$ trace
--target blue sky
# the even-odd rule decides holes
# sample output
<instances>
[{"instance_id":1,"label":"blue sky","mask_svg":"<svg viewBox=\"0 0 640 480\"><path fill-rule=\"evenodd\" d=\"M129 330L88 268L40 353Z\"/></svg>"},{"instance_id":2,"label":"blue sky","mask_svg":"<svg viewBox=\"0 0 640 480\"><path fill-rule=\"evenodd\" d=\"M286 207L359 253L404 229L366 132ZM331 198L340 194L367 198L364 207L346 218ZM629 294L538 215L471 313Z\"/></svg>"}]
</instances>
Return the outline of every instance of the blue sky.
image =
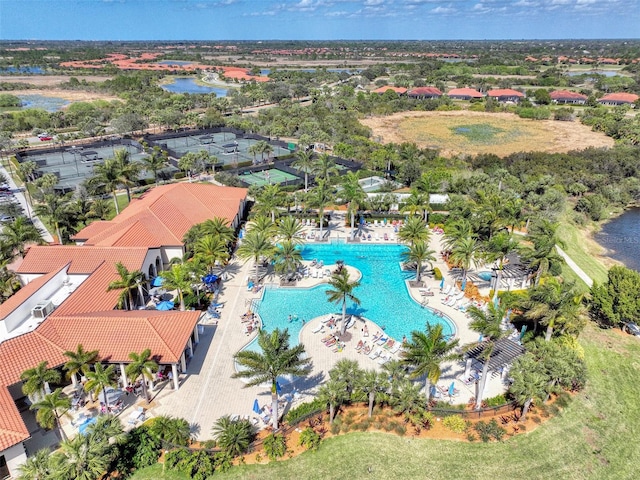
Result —
<instances>
[{"instance_id":1,"label":"blue sky","mask_svg":"<svg viewBox=\"0 0 640 480\"><path fill-rule=\"evenodd\" d=\"M253 40L416 39L420 40L465 39L640 38L640 0L309 0L0 0L0 39L72 40Z\"/></svg>"}]
</instances>

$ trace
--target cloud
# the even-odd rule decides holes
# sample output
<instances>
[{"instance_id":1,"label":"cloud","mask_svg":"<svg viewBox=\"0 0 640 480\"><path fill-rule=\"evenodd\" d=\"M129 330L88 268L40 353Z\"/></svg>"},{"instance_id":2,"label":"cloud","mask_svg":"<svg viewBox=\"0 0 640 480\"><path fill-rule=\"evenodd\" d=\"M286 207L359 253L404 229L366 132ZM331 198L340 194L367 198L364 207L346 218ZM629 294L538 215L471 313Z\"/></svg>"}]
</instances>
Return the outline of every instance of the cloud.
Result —
<instances>
[{"instance_id":1,"label":"cloud","mask_svg":"<svg viewBox=\"0 0 640 480\"><path fill-rule=\"evenodd\" d=\"M454 13L458 10L450 6L447 7L439 6L429 11L432 13L437 14L449 14Z\"/></svg>"},{"instance_id":2,"label":"cloud","mask_svg":"<svg viewBox=\"0 0 640 480\"><path fill-rule=\"evenodd\" d=\"M363 4L365 6L376 6L381 5L386 1L384 0L365 0Z\"/></svg>"}]
</instances>

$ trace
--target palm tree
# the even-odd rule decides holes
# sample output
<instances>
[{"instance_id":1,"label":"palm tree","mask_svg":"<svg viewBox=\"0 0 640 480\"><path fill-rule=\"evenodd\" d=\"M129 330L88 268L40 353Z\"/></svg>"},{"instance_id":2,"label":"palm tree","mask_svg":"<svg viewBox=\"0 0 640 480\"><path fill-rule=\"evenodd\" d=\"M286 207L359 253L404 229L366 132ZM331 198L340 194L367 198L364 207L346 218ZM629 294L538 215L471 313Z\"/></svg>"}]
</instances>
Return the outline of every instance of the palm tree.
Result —
<instances>
[{"instance_id":1,"label":"palm tree","mask_svg":"<svg viewBox=\"0 0 640 480\"><path fill-rule=\"evenodd\" d=\"M270 214L272 222L275 222L276 215L278 214L278 209L283 203L285 194L280 189L279 184L271 184L263 187L257 196L256 212L263 215Z\"/></svg>"},{"instance_id":2,"label":"palm tree","mask_svg":"<svg viewBox=\"0 0 640 480\"><path fill-rule=\"evenodd\" d=\"M440 323L433 326L428 323L426 332L413 331L411 334L411 341L406 343L401 354L401 358L404 365L408 366L412 369L409 374L410 378L416 378L425 377L425 386L428 401L430 397L431 385L437 383L441 374L441 362L455 359L460 356L452 352L457 348L459 342L458 338L449 342L443 334L443 327Z\"/></svg>"},{"instance_id":3,"label":"palm tree","mask_svg":"<svg viewBox=\"0 0 640 480\"><path fill-rule=\"evenodd\" d=\"M49 383L59 383L61 380L61 375L59 371L47 368L47 361L43 361L36 366L36 367L25 370L20 376L20 378L23 382L22 390L24 394L37 399L48 393L49 393Z\"/></svg>"},{"instance_id":4,"label":"palm tree","mask_svg":"<svg viewBox=\"0 0 640 480\"><path fill-rule=\"evenodd\" d=\"M460 239L452 244L451 251L450 250L449 260L453 265L461 267L463 271L462 274L462 285L466 283L467 274L474 261L479 248L477 241L473 237L469 236Z\"/></svg>"},{"instance_id":5,"label":"palm tree","mask_svg":"<svg viewBox=\"0 0 640 480\"><path fill-rule=\"evenodd\" d=\"M304 191L307 192L308 190L308 174L312 171L314 163L313 158L313 150L302 150L297 150L295 153L296 160L290 165L295 168L304 172L305 177L305 184Z\"/></svg>"},{"instance_id":6,"label":"palm tree","mask_svg":"<svg viewBox=\"0 0 640 480\"><path fill-rule=\"evenodd\" d=\"M118 164L114 158L108 158L103 163L99 163L93 166L94 175L89 180L89 184L95 187L99 186L103 186L106 190L112 194L116 215L119 215L119 208L117 200L117 190L120 185L120 169Z\"/></svg>"},{"instance_id":7,"label":"palm tree","mask_svg":"<svg viewBox=\"0 0 640 480\"><path fill-rule=\"evenodd\" d=\"M372 418L373 409L376 399L377 399L386 392L389 387L389 383L388 376L384 373L373 370L367 370L358 378L358 389L368 396L368 400L369 404L368 409L368 417Z\"/></svg>"},{"instance_id":8,"label":"palm tree","mask_svg":"<svg viewBox=\"0 0 640 480\"><path fill-rule=\"evenodd\" d=\"M135 185L142 167L140 163L131 161L131 154L127 149L123 148L115 151L114 158L118 173L118 182L125 187L129 204L131 201L130 187Z\"/></svg>"},{"instance_id":9,"label":"palm tree","mask_svg":"<svg viewBox=\"0 0 640 480\"><path fill-rule=\"evenodd\" d=\"M459 218L449 223L446 224L445 231L442 242L443 246L447 249L451 250L454 244L465 238L476 238L476 237L471 224L466 218Z\"/></svg>"},{"instance_id":10,"label":"palm tree","mask_svg":"<svg viewBox=\"0 0 640 480\"><path fill-rule=\"evenodd\" d=\"M557 235L558 223L553 223L546 219L540 219L531 225L527 237L532 243L532 247L526 247L521 249L521 254L524 260L528 262L529 268L536 271L534 283L534 287L538 285L542 276L550 272L558 272L564 262L564 258L558 253L556 246L565 247L564 243Z\"/></svg>"},{"instance_id":11,"label":"palm tree","mask_svg":"<svg viewBox=\"0 0 640 480\"><path fill-rule=\"evenodd\" d=\"M351 239L355 238L355 217L361 207L367 198L366 194L359 182L359 179L356 173L350 171L344 177L342 183L342 190L340 193L342 200L348 202L348 212L350 216L351 224Z\"/></svg>"},{"instance_id":12,"label":"palm tree","mask_svg":"<svg viewBox=\"0 0 640 480\"><path fill-rule=\"evenodd\" d=\"M139 354L131 352L128 357L132 362L125 367L125 372L128 378L133 382L142 377L142 382L143 394L148 404L150 401L147 391L146 380L152 381L154 377L154 373L158 371L158 365L151 357L151 353L150 349L146 349Z\"/></svg>"},{"instance_id":13,"label":"palm tree","mask_svg":"<svg viewBox=\"0 0 640 480\"><path fill-rule=\"evenodd\" d=\"M155 418L150 431L163 442L172 445L188 446L191 439L191 426L185 419L179 418L174 418L169 415L162 415Z\"/></svg>"},{"instance_id":14,"label":"palm tree","mask_svg":"<svg viewBox=\"0 0 640 480\"><path fill-rule=\"evenodd\" d=\"M428 242L430 235L430 233L425 223L421 217L414 216L410 216L398 231L398 238L404 242L408 242L412 247L416 241Z\"/></svg>"},{"instance_id":15,"label":"palm tree","mask_svg":"<svg viewBox=\"0 0 640 480\"><path fill-rule=\"evenodd\" d=\"M91 436L79 435L72 439L62 442L60 446L60 455L64 458L59 463L60 470L58 472L61 478L65 479L84 480L97 480L103 477L109 465L109 456L104 454L105 450L104 445L98 442L91 442Z\"/></svg>"},{"instance_id":16,"label":"palm tree","mask_svg":"<svg viewBox=\"0 0 640 480\"><path fill-rule=\"evenodd\" d=\"M58 388L54 392L44 395L38 402L34 403L30 406L30 410L37 410L36 417L38 424L47 429L52 429L57 426L62 439L67 439L60 421L63 416L69 416L67 413L71 407L71 400L62 393L62 389Z\"/></svg>"},{"instance_id":17,"label":"palm tree","mask_svg":"<svg viewBox=\"0 0 640 480\"><path fill-rule=\"evenodd\" d=\"M233 228L229 227L229 222L227 219L219 217L215 217L211 219L208 219L199 225L199 228L202 235L214 235L219 237L227 243L233 240L234 234Z\"/></svg>"},{"instance_id":18,"label":"palm tree","mask_svg":"<svg viewBox=\"0 0 640 480\"><path fill-rule=\"evenodd\" d=\"M524 317L535 322L535 330L538 322L547 327L545 337L545 341L550 341L555 327L560 326L563 330L580 331L584 323L585 313L582 304L582 295L575 288L575 282L562 282L552 276L541 284L531 289L528 293L528 299L523 302L524 312Z\"/></svg>"},{"instance_id":19,"label":"palm tree","mask_svg":"<svg viewBox=\"0 0 640 480\"><path fill-rule=\"evenodd\" d=\"M470 322L469 327L473 330L481 334L483 340L482 345L484 347L481 354L481 358L483 362L483 368L475 408L480 410L482 403L482 399L489 372L489 366L496 342L508 333L501 328L502 321L506 314L506 307L502 305L496 306L496 302L490 302L486 311L474 306L470 307L467 311L472 321Z\"/></svg>"},{"instance_id":20,"label":"palm tree","mask_svg":"<svg viewBox=\"0 0 640 480\"><path fill-rule=\"evenodd\" d=\"M318 389L317 397L320 401L329 405L329 421L331 425L333 422L337 408L350 398L347 392L347 383L342 380L331 379Z\"/></svg>"},{"instance_id":21,"label":"palm tree","mask_svg":"<svg viewBox=\"0 0 640 480\"><path fill-rule=\"evenodd\" d=\"M226 415L217 419L212 428L212 434L220 448L234 457L244 454L247 451L255 436L255 430L249 421L243 420L231 420L230 415Z\"/></svg>"},{"instance_id":22,"label":"palm tree","mask_svg":"<svg viewBox=\"0 0 640 480\"><path fill-rule=\"evenodd\" d=\"M135 307L133 295L133 291L141 288L142 283L145 279L144 274L139 270L130 271L125 267L123 263L119 262L115 266L120 279L110 282L106 290L109 291L123 289L118 299L118 307L122 309L125 305L125 300L128 300L128 309L132 311Z\"/></svg>"},{"instance_id":23,"label":"palm tree","mask_svg":"<svg viewBox=\"0 0 640 480\"><path fill-rule=\"evenodd\" d=\"M6 249L9 252L13 252L17 251L20 257L24 258L26 244L30 242L41 243L43 242L42 235L39 229L22 216L19 216L11 222L4 224L2 231L2 239L7 242Z\"/></svg>"},{"instance_id":24,"label":"palm tree","mask_svg":"<svg viewBox=\"0 0 640 480\"><path fill-rule=\"evenodd\" d=\"M286 280L288 280L292 277L292 273L298 269L302 263L302 255L300 251L293 242L286 240L277 245L273 255L274 265L276 272L282 275L284 274Z\"/></svg>"},{"instance_id":25,"label":"palm tree","mask_svg":"<svg viewBox=\"0 0 640 480\"><path fill-rule=\"evenodd\" d=\"M416 189L412 189L411 195L404 201L402 211L407 212L412 216L421 215L425 223L426 223L430 209L429 202L429 193L422 193Z\"/></svg>"},{"instance_id":26,"label":"palm tree","mask_svg":"<svg viewBox=\"0 0 640 480\"><path fill-rule=\"evenodd\" d=\"M492 301L496 301L501 282L504 263L507 257L518 249L519 244L508 231L502 231L495 234L486 241L483 246L483 256L485 261L489 263L497 262L497 272Z\"/></svg>"},{"instance_id":27,"label":"palm tree","mask_svg":"<svg viewBox=\"0 0 640 480\"><path fill-rule=\"evenodd\" d=\"M259 152L261 154L261 158L264 163L264 159L265 153L268 157L272 152L273 154L273 147L266 141L262 140L257 143L260 145Z\"/></svg>"},{"instance_id":28,"label":"palm tree","mask_svg":"<svg viewBox=\"0 0 640 480\"><path fill-rule=\"evenodd\" d=\"M166 152L162 150L158 147L155 147L150 155L144 157L142 160L144 167L147 171L151 171L153 174L156 186L158 186L158 172L167 165L168 161Z\"/></svg>"},{"instance_id":29,"label":"palm tree","mask_svg":"<svg viewBox=\"0 0 640 480\"><path fill-rule=\"evenodd\" d=\"M85 391L95 394L97 398L101 392L103 396L104 403L108 412L109 404L106 389L108 387L117 387L117 382L115 379L115 365L109 365L105 368L101 363L95 363L93 371L88 371L86 374L88 380L84 386Z\"/></svg>"},{"instance_id":30,"label":"palm tree","mask_svg":"<svg viewBox=\"0 0 640 480\"><path fill-rule=\"evenodd\" d=\"M325 291L329 301L333 303L342 304L342 331L346 330L346 318L347 300L352 301L356 306L360 305L360 301L353 293L354 289L360 286L360 281L350 281L350 275L347 269L344 268L333 273L329 280L329 285L331 288Z\"/></svg>"},{"instance_id":31,"label":"palm tree","mask_svg":"<svg viewBox=\"0 0 640 480\"><path fill-rule=\"evenodd\" d=\"M334 380L343 381L346 383L346 389L349 399L355 387L363 373L363 372L359 367L358 361L346 359L340 359L329 372L329 377Z\"/></svg>"},{"instance_id":32,"label":"palm tree","mask_svg":"<svg viewBox=\"0 0 640 480\"><path fill-rule=\"evenodd\" d=\"M19 467L19 473L18 480L46 480L54 478L54 472L50 461L51 451L47 448L42 448L36 452L36 454L27 458L26 462Z\"/></svg>"},{"instance_id":33,"label":"palm tree","mask_svg":"<svg viewBox=\"0 0 640 480\"><path fill-rule=\"evenodd\" d=\"M310 205L318 209L319 220L320 224L320 238L323 238L324 210L327 205L332 201L333 197L327 183L323 180L318 180L317 185L311 192L311 197L309 200Z\"/></svg>"},{"instance_id":34,"label":"palm tree","mask_svg":"<svg viewBox=\"0 0 640 480\"><path fill-rule=\"evenodd\" d=\"M195 244L194 249L195 255L201 259L206 264L210 272L218 264L226 264L229 258L229 252L227 242L219 236L213 235L207 235L200 238Z\"/></svg>"},{"instance_id":35,"label":"palm tree","mask_svg":"<svg viewBox=\"0 0 640 480\"><path fill-rule=\"evenodd\" d=\"M6 265L2 265L0 261L0 303L4 302L22 287L22 286L15 272L7 269ZM4 262L7 262L12 258L8 255L4 257ZM0 242L0 256L3 253L2 242Z\"/></svg>"},{"instance_id":36,"label":"palm tree","mask_svg":"<svg viewBox=\"0 0 640 480\"><path fill-rule=\"evenodd\" d=\"M276 234L276 227L274 223L269 216L261 215L257 215L249 222L247 230L253 232L261 232L273 238Z\"/></svg>"},{"instance_id":37,"label":"palm tree","mask_svg":"<svg viewBox=\"0 0 640 480\"><path fill-rule=\"evenodd\" d=\"M192 292L193 279L191 273L189 265L185 264L173 264L170 269L162 271L159 275L163 280L163 287L169 290L176 290L177 292L180 305L180 311L185 311L186 308L184 298L186 294L191 294Z\"/></svg>"},{"instance_id":38,"label":"palm tree","mask_svg":"<svg viewBox=\"0 0 640 480\"><path fill-rule=\"evenodd\" d=\"M294 217L291 216L281 217L277 226L277 236L283 240L291 242L294 244L299 245L305 241L301 235L304 229L301 223Z\"/></svg>"},{"instance_id":39,"label":"palm tree","mask_svg":"<svg viewBox=\"0 0 640 480\"><path fill-rule=\"evenodd\" d=\"M518 404L522 406L522 412L518 421L523 422L533 401L538 401L542 402L546 396L546 389L548 384L543 365L535 359L532 354L528 353L515 360L509 372L513 380L509 388L509 391Z\"/></svg>"},{"instance_id":40,"label":"palm tree","mask_svg":"<svg viewBox=\"0 0 640 480\"><path fill-rule=\"evenodd\" d=\"M325 154L321 154L315 162L312 170L315 175L317 180L321 180L325 182L325 183L329 183L330 177L339 173L338 169L335 162L328 154L324 153Z\"/></svg>"},{"instance_id":41,"label":"palm tree","mask_svg":"<svg viewBox=\"0 0 640 480\"><path fill-rule=\"evenodd\" d=\"M401 414L408 420L418 414L422 413L427 402L427 400L424 395L420 392L421 386L406 379L400 381L396 388L391 392L390 403L396 413Z\"/></svg>"},{"instance_id":42,"label":"palm tree","mask_svg":"<svg viewBox=\"0 0 640 480\"><path fill-rule=\"evenodd\" d=\"M69 214L70 210L70 195L68 194L61 196L53 193L44 195L41 202L35 205L34 210L37 215L48 219L53 223L59 243L64 243L60 227L60 223L64 221Z\"/></svg>"},{"instance_id":43,"label":"palm tree","mask_svg":"<svg viewBox=\"0 0 640 480\"><path fill-rule=\"evenodd\" d=\"M77 383L77 374L84 375L90 370L90 366L96 362L99 354L98 350L89 351L85 351L82 344L78 344L76 350L77 351L65 351L64 355L70 359L65 363L63 367L67 372L67 376L71 378L74 385Z\"/></svg>"},{"instance_id":44,"label":"palm tree","mask_svg":"<svg viewBox=\"0 0 640 480\"><path fill-rule=\"evenodd\" d=\"M436 259L434 255L436 251L429 249L427 242L422 241L417 241L416 243L412 244L410 248L402 253L403 258L408 262L416 262L416 281L421 282L421 273L423 262L429 262L430 266Z\"/></svg>"},{"instance_id":45,"label":"palm tree","mask_svg":"<svg viewBox=\"0 0 640 480\"><path fill-rule=\"evenodd\" d=\"M253 155L254 159L253 163L256 164L256 155L260 153L261 147L259 143L256 143L252 145L247 149L247 153Z\"/></svg>"},{"instance_id":46,"label":"palm tree","mask_svg":"<svg viewBox=\"0 0 640 480\"><path fill-rule=\"evenodd\" d=\"M309 372L311 360L304 357L305 349L303 343L291 348L289 342L289 334L287 330L274 329L270 334L263 330L258 331L258 345L261 351L242 350L233 356L240 368L232 377L237 378L245 378L250 380L244 387L256 386L267 382L271 383L272 405L272 425L274 430L278 430L278 396L276 388L276 383L279 376L284 375L306 376Z\"/></svg>"},{"instance_id":47,"label":"palm tree","mask_svg":"<svg viewBox=\"0 0 640 480\"><path fill-rule=\"evenodd\" d=\"M246 262L250 259L254 260L255 270L255 282L259 282L259 268L261 259L271 257L273 253L274 247L271 241L270 235L259 231L251 230L247 234L243 239L242 243L238 249L237 252L238 257Z\"/></svg>"}]
</instances>

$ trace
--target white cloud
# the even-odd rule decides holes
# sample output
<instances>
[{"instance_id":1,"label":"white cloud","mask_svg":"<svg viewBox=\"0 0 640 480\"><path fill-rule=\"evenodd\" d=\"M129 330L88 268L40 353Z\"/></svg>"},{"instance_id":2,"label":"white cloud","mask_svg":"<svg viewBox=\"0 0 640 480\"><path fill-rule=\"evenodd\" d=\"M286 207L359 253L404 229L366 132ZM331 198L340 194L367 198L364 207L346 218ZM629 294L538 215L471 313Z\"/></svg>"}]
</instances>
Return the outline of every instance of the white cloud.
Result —
<instances>
[{"instance_id":1,"label":"white cloud","mask_svg":"<svg viewBox=\"0 0 640 480\"><path fill-rule=\"evenodd\" d=\"M449 14L453 13L457 11L456 9L450 6L447 7L439 6L429 11L432 13L437 14Z\"/></svg>"},{"instance_id":2,"label":"white cloud","mask_svg":"<svg viewBox=\"0 0 640 480\"><path fill-rule=\"evenodd\" d=\"M363 4L365 6L376 6L381 5L386 1L384 0L365 0Z\"/></svg>"}]
</instances>

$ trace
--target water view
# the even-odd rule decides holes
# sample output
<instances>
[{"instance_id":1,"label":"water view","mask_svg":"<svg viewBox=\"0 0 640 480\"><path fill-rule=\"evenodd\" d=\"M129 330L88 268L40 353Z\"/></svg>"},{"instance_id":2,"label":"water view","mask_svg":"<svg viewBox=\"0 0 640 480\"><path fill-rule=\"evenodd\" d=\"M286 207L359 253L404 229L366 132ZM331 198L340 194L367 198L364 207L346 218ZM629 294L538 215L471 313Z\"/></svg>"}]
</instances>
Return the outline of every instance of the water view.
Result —
<instances>
[{"instance_id":1,"label":"water view","mask_svg":"<svg viewBox=\"0 0 640 480\"><path fill-rule=\"evenodd\" d=\"M163 89L170 92L175 93L204 94L208 94L215 93L217 97L226 97L227 93L227 89L216 87L212 87L200 85L192 78L175 78L172 83L162 85Z\"/></svg>"},{"instance_id":2,"label":"water view","mask_svg":"<svg viewBox=\"0 0 640 480\"><path fill-rule=\"evenodd\" d=\"M51 97L35 94L25 94L23 95L17 95L22 101L22 108L25 109L30 109L28 108L45 110L48 112L57 112L70 103L68 100L57 97Z\"/></svg>"},{"instance_id":3,"label":"water view","mask_svg":"<svg viewBox=\"0 0 640 480\"><path fill-rule=\"evenodd\" d=\"M28 66L22 67L0 67L0 74L24 74L41 75L45 73L45 71L42 67L32 66Z\"/></svg>"},{"instance_id":4,"label":"water view","mask_svg":"<svg viewBox=\"0 0 640 480\"><path fill-rule=\"evenodd\" d=\"M608 256L625 264L627 267L640 271L640 208L633 208L628 210L620 216L605 224L600 232L595 235L596 241L606 249Z\"/></svg>"}]
</instances>

